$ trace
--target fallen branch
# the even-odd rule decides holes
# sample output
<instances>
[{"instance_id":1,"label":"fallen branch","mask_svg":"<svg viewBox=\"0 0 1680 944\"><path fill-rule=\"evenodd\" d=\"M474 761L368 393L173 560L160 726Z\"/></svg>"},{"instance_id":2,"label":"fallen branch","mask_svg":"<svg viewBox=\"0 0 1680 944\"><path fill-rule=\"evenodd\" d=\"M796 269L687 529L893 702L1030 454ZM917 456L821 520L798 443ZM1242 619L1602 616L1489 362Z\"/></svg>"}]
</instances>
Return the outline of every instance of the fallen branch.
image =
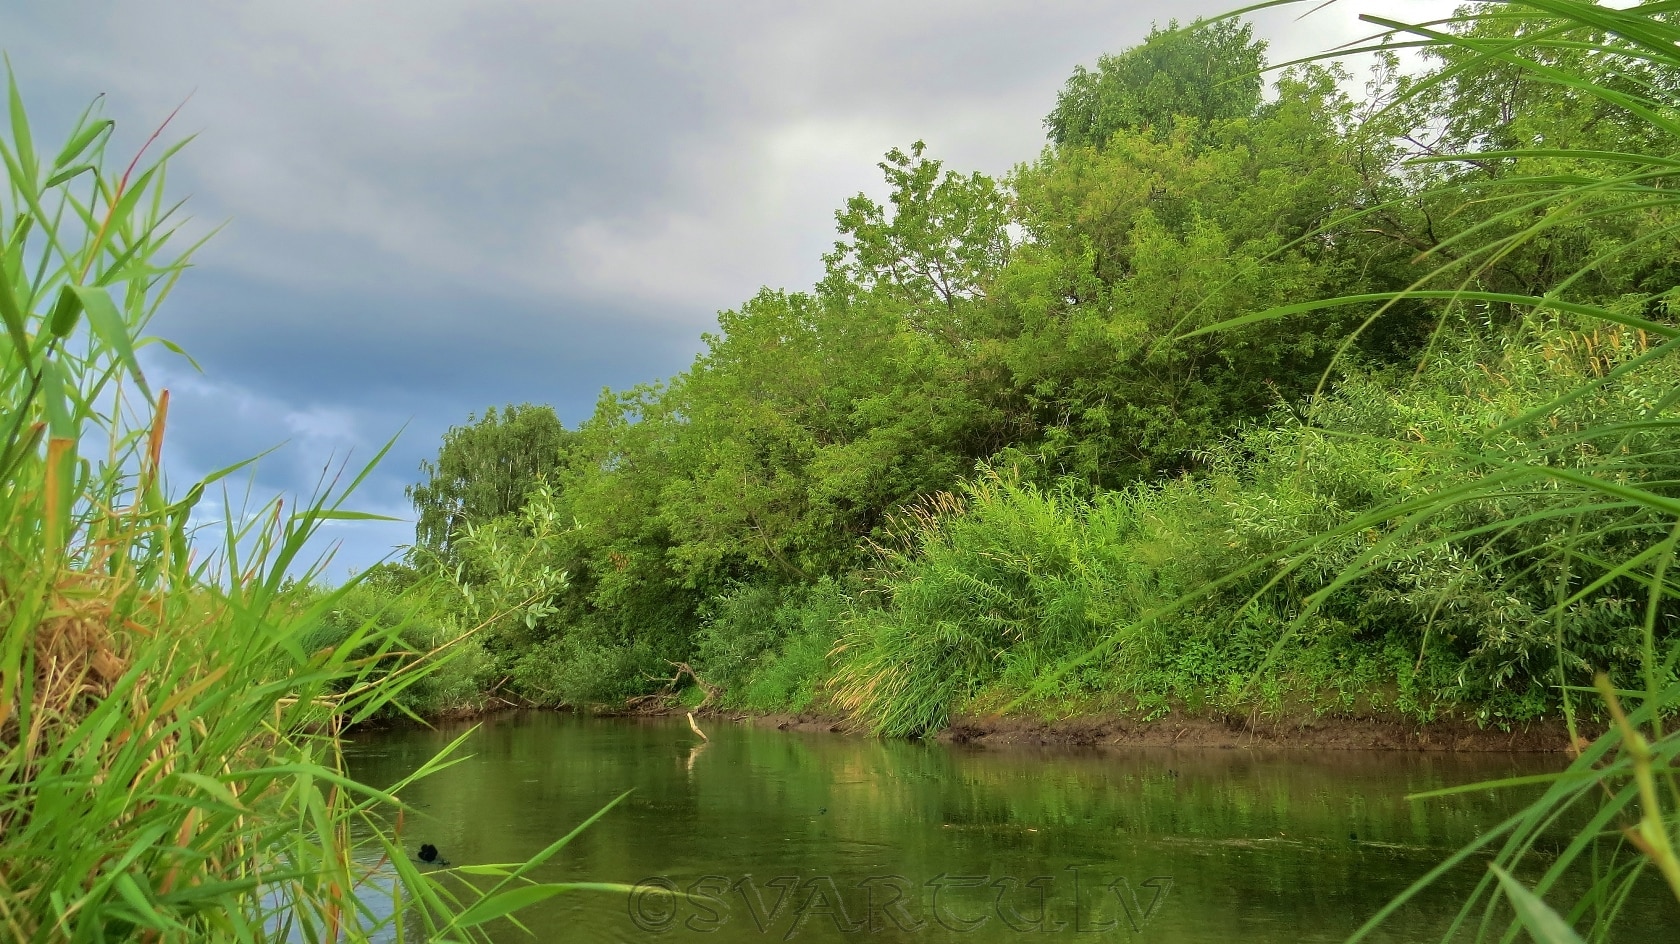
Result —
<instances>
[{"instance_id":1,"label":"fallen branch","mask_svg":"<svg viewBox=\"0 0 1680 944\"><path fill-rule=\"evenodd\" d=\"M657 691L626 699L626 708L638 709L657 702L662 709L672 707L677 698L681 681L685 675L705 693L704 700L692 710L698 711L703 710L721 695L722 689L701 679L687 662L669 662L676 672L669 678L649 677L649 681L664 682L663 687Z\"/></svg>"}]
</instances>

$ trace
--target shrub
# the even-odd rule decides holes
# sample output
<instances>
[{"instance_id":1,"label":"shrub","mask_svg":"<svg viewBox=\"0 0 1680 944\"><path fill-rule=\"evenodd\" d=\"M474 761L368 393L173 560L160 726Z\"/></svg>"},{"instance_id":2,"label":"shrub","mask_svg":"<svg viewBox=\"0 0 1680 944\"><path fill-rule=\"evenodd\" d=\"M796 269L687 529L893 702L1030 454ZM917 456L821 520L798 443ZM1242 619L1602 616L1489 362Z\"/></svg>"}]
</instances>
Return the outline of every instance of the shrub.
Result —
<instances>
[{"instance_id":1,"label":"shrub","mask_svg":"<svg viewBox=\"0 0 1680 944\"><path fill-rule=\"evenodd\" d=\"M704 679L724 689L723 704L755 711L806 711L818 705L821 691L830 671L829 656L850 601L838 583L829 577L810 585L740 587L718 600L699 631L697 645L697 668Z\"/></svg>"},{"instance_id":2,"label":"shrub","mask_svg":"<svg viewBox=\"0 0 1680 944\"><path fill-rule=\"evenodd\" d=\"M1618 446L1643 463L1677 463L1667 434L1637 424L1680 380L1672 359L1637 362L1650 348L1637 331L1559 323L1488 333L1469 330L1442 347L1421 374L1358 372L1319 402L1283 410L1205 452L1205 475L1086 497L1075 483L1045 488L989 468L956 495L935 499L906 515L902 540L883 550L878 606L848 616L837 680L840 701L884 734L912 734L938 728L965 702L990 687L1045 697L1116 693L1150 715L1181 705L1220 711L1381 709L1423 719L1454 711L1501 724L1538 717L1558 708L1557 673L1584 684L1595 666L1630 673L1639 660L1636 580L1612 580L1556 609L1563 562L1546 550L1568 539L1580 556L1610 558L1643 532L1616 524L1626 512L1572 507L1567 517L1549 513L1544 491L1501 494L1453 506L1417 523L1349 528L1373 510L1451 490L1471 477L1456 457L1472 451L1528 455L1541 440L1599 423L1629 428ZM1594 391L1556 409L1542 431L1505 422L1551 390L1593 379ZM1564 468L1605 461L1599 447L1579 443L1548 458ZM1344 582L1338 576L1361 561L1360 573ZM1211 592L1199 592L1221 574L1231 574ZM1679 467L1658 477L1680 481Z\"/></svg>"}]
</instances>

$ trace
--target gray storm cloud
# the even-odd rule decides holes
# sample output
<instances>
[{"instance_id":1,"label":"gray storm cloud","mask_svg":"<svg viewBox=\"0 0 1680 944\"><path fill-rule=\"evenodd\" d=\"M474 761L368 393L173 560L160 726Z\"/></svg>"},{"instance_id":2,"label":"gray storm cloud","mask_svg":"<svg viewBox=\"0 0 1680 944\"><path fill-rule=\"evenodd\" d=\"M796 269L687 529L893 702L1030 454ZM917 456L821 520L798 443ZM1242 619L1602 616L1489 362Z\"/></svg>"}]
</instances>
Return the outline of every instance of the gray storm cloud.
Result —
<instances>
[{"instance_id":1,"label":"gray storm cloud","mask_svg":"<svg viewBox=\"0 0 1680 944\"><path fill-rule=\"evenodd\" d=\"M198 220L231 224L204 249L157 329L200 357L207 374L178 410L171 454L184 469L205 470L286 438L297 458L264 464L262 487L306 491L326 453L371 453L405 421L410 429L363 503L401 511L401 486L444 428L493 402L551 401L570 422L586 416L598 389L662 377L685 366L716 314L765 286L808 286L832 237L832 211L854 192L880 190L875 163L886 149L921 138L951 167L1000 173L1038 153L1044 116L1074 65L1140 41L1152 22L1223 11L1226 4L1053 2L647 3L457 2L299 0L235 4L198 0L161 4L66 2L0 10L0 38L42 123L62 122L100 91L130 148L189 94L175 131L200 133L179 159L174 182ZM1277 59L1308 53L1362 34L1349 5L1298 20L1304 5L1259 20ZM395 529L345 530L344 562L367 562L386 553ZM1443 5L1417 4L1421 17Z\"/></svg>"}]
</instances>

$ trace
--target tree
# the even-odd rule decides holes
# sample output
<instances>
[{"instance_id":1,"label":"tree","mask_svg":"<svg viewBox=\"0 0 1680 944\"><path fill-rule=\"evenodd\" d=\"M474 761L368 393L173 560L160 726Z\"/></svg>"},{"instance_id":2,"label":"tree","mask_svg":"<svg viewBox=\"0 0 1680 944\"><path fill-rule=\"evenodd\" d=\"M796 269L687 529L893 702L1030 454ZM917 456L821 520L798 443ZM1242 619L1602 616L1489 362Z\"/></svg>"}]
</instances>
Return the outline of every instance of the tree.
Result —
<instances>
[{"instance_id":1,"label":"tree","mask_svg":"<svg viewBox=\"0 0 1680 944\"><path fill-rule=\"evenodd\" d=\"M879 165L891 187L892 214L862 193L854 197L836 215L840 237L832 253L824 257L828 267L827 289L846 284L867 292L882 288L914 308L934 305L945 330L952 330L951 315L962 301L983 297L985 281L1008 259L1009 200L995 180L977 172L964 176L948 170L941 176L942 162L924 157L925 143L917 140L908 154L894 147Z\"/></svg>"},{"instance_id":2,"label":"tree","mask_svg":"<svg viewBox=\"0 0 1680 944\"><path fill-rule=\"evenodd\" d=\"M467 525L479 526L520 511L534 485L560 468L572 438L550 406L525 404L487 409L481 419L469 415L467 424L451 428L445 435L436 460L420 463L424 481L405 489L417 512L416 547L432 552L447 564L455 560L457 539Z\"/></svg>"},{"instance_id":3,"label":"tree","mask_svg":"<svg viewBox=\"0 0 1680 944\"><path fill-rule=\"evenodd\" d=\"M1192 336L1190 332L1327 291L1377 290L1406 284L1389 271L1413 252L1339 222L1373 190L1360 161L1363 138L1349 130L1349 103L1327 69L1296 69L1279 75L1274 101L1249 115L1180 126L1165 134L1151 127L1119 127L1098 147L1048 149L1038 163L1020 167L1010 181L1024 238L995 284L992 301L1017 313L1021 329L1003 345L1003 358L1040 431L1040 441L1021 444L1051 460L1051 469L1107 489L1194 469L1196 452L1281 401L1292 401L1315 389L1342 335L1334 316L1312 315Z\"/></svg>"},{"instance_id":4,"label":"tree","mask_svg":"<svg viewBox=\"0 0 1680 944\"><path fill-rule=\"evenodd\" d=\"M1165 31L1154 27L1143 44L1119 54L1099 57L1096 72L1077 66L1045 122L1051 141L1060 146L1104 148L1116 131L1147 129L1158 135L1168 135L1183 118L1206 124L1226 119L1250 116L1260 108L1262 85L1260 74L1265 65L1265 43L1254 39L1252 25L1230 20L1179 28L1175 19Z\"/></svg>"}]
</instances>

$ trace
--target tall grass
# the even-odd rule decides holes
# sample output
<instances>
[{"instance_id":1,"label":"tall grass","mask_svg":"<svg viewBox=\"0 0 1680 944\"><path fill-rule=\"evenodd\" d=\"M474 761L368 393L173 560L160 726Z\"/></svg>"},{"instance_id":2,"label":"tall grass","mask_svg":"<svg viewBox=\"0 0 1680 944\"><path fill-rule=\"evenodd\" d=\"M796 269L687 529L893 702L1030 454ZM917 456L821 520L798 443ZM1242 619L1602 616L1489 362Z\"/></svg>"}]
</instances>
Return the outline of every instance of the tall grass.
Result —
<instances>
[{"instance_id":1,"label":"tall grass","mask_svg":"<svg viewBox=\"0 0 1680 944\"><path fill-rule=\"evenodd\" d=\"M338 735L342 725L378 712L441 662L410 659L402 671L388 672L389 656L406 650L403 626L369 618L325 649L305 645L348 588L311 600L289 596L287 574L315 574L301 555L324 521L362 517L341 504L367 470L341 488L290 508L280 499L221 527L218 554L198 554L191 519L207 489L233 468L184 487L166 482L160 461L167 430L169 394L150 388L139 363L147 323L187 264L178 206L165 197L165 167L179 144L112 165L106 159L113 123L89 109L56 151L37 146L15 82L7 78L9 124L0 138L6 185L0 196L0 672L0 939L19 942L460 940L481 938L484 923L566 888L532 883L525 873L564 845L564 838L524 865L476 869L477 886L455 873L420 871L405 851L400 789L373 790L348 778ZM440 756L415 777L448 762Z\"/></svg>"},{"instance_id":2,"label":"tall grass","mask_svg":"<svg viewBox=\"0 0 1680 944\"><path fill-rule=\"evenodd\" d=\"M952 713L993 686L1016 692L1026 690L1067 658L1096 644L1108 626L1128 622L1163 599L1174 599L1206 576L1205 543L1216 539L1206 490L1187 484L1156 488L1147 486L1085 498L1073 487L1044 489L1024 481L1012 470L985 469L957 493L941 493L903 511L896 522L895 537L878 547L882 564L875 588L891 605L855 607L837 649L836 702L884 736L918 735L946 726ZM1126 689L1133 675L1108 664L1069 681L1072 692ZM1159 653L1143 639L1153 626L1127 640L1128 656L1137 643Z\"/></svg>"},{"instance_id":3,"label":"tall grass","mask_svg":"<svg viewBox=\"0 0 1680 944\"><path fill-rule=\"evenodd\" d=\"M1253 316L1278 319L1326 305L1426 299L1447 308L1498 308L1531 319L1563 314L1640 331L1655 343L1634 358L1539 396L1505 419L1500 429L1533 431L1519 450L1438 449L1426 443L1390 440L1398 451L1444 455L1455 467L1456 479L1310 536L1274 559L1283 576L1315 559L1322 548L1369 530L1378 536L1304 601L1303 615L1390 562L1394 551L1420 530L1472 507L1496 507L1521 495L1525 510L1508 520L1449 529L1438 540L1460 547L1483 566L1504 565L1508 574L1548 573L1556 600L1533 629L1553 634L1557 684L1572 734L1583 710L1610 720L1608 733L1581 748L1568 770L1550 778L1544 795L1421 880L1418 887L1484 849L1494 852L1491 868L1446 935L1448 939L1512 939L1521 927L1542 942L1659 934L1661 929L1617 927L1637 892L1663 888L1679 902L1680 732L1672 724L1680 705L1680 645L1673 633L1680 594L1674 559L1680 536L1680 503L1673 471L1680 389L1661 391L1637 418L1611 417L1557 429L1553 417L1625 377L1673 356L1680 340L1672 315L1673 280L1644 295L1604 302L1583 289L1594 277L1638 254L1672 246L1680 226L1674 193L1680 170L1680 3L1662 0L1617 8L1579 0L1513 0L1465 7L1449 18L1415 25L1375 14L1363 17L1382 33L1371 48L1407 46L1436 57L1444 66L1408 89L1390 108L1399 110L1461 82L1522 82L1537 90L1534 100L1567 99L1618 131L1610 143L1560 143L1498 127L1467 127L1448 152L1419 158L1439 171L1425 196L1492 210L1430 250L1431 275L1399 295L1310 302ZM1584 686L1567 667L1577 648L1562 618L1572 607L1612 592L1637 602L1627 620L1639 643L1632 670ZM1563 263L1529 287L1498 286L1500 263L1549 240L1566 250ZM1633 235L1597 245L1559 238L1585 223L1601 225L1625 223ZM1559 822L1579 814L1589 824L1564 840L1556 857L1535 856L1536 844ZM1586 892L1565 900L1545 901L1565 875L1584 876ZM1415 886L1354 936L1362 939L1416 892Z\"/></svg>"},{"instance_id":4,"label":"tall grass","mask_svg":"<svg viewBox=\"0 0 1680 944\"><path fill-rule=\"evenodd\" d=\"M1087 496L1074 481L1047 489L993 470L966 484L957 496L919 506L904 518L903 540L886 542L874 588L890 605L854 608L838 653L837 696L864 721L885 734L913 734L942 727L951 713L1031 690L1052 710L1120 709L1151 716L1177 708L1238 716L1354 714L1428 721L1451 718L1510 726L1559 713L1557 632L1570 639L1565 668L1570 681L1587 686L1595 668L1637 672L1643 635L1631 622L1643 609L1625 593L1604 592L1558 609L1559 564L1529 553L1567 528L1582 532L1576 552L1598 558L1622 552L1629 538L1615 509L1556 507L1553 493L1513 490L1452 506L1398 535L1370 523L1398 500L1415 501L1474 484L1479 474L1459 461L1460 453L1527 455L1543 435L1533 427L1500 429L1506 419L1566 384L1603 379L1651 350L1635 331L1566 318L1495 331L1459 320L1421 370L1359 370L1314 403L1311 424L1287 406L1203 452L1198 476ZM1657 360L1620 376L1550 415L1544 436L1570 435L1600 424L1636 422L1680 380L1680 361ZM1629 439L1630 451L1663 477L1680 477L1680 457L1650 455L1657 444L1648 432ZM1331 594L1319 592L1348 573L1380 539L1388 543L1379 566L1363 567ZM1070 673L1055 670L1101 640L1106 653ZM1559 467L1602 468L1602 458L1590 453L1557 457Z\"/></svg>"}]
</instances>

